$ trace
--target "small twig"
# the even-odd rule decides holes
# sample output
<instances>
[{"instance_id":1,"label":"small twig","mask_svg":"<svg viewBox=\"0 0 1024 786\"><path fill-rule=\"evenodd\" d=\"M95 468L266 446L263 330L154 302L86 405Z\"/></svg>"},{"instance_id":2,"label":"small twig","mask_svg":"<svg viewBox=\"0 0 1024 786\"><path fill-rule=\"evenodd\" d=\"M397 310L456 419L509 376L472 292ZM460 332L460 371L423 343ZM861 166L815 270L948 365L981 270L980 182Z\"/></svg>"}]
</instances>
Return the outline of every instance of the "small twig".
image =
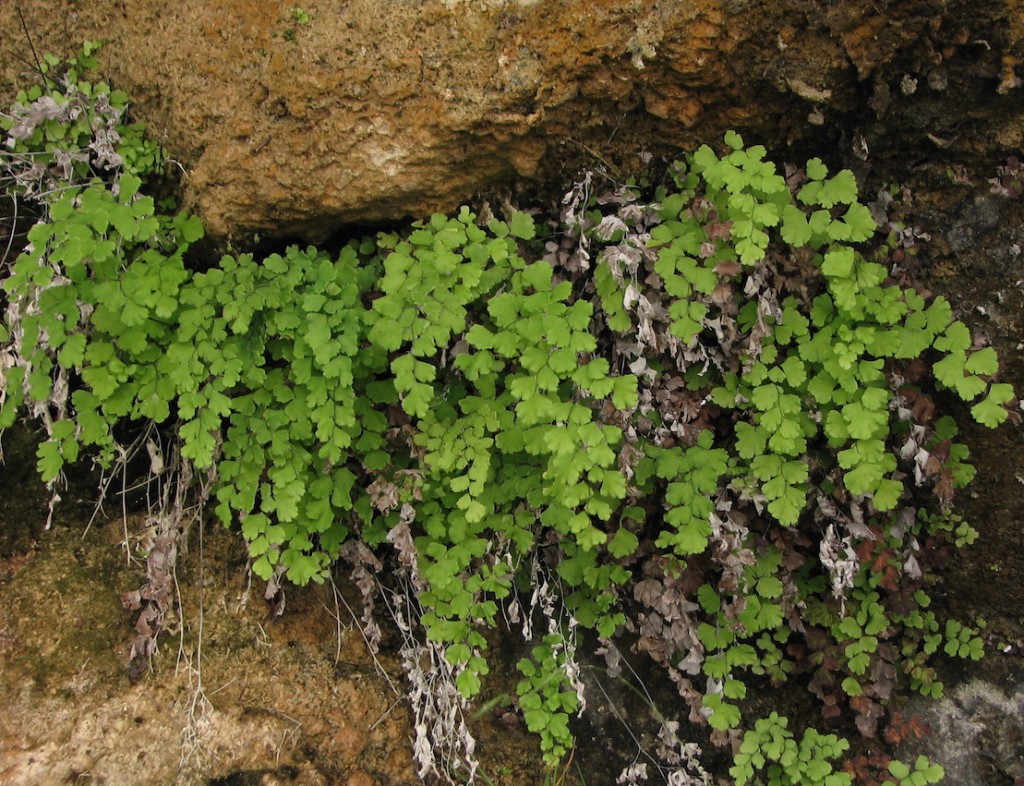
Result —
<instances>
[{"instance_id":1,"label":"small twig","mask_svg":"<svg viewBox=\"0 0 1024 786\"><path fill-rule=\"evenodd\" d=\"M186 724L182 731L182 741L181 764L186 764L193 758L202 754L202 733L200 726L201 717L209 713L213 708L204 690L202 679L202 650L205 618L204 609L205 562L204 557L203 528L200 524L199 531L198 611L197 639L195 649L188 662L189 683L192 692L188 710ZM175 583L177 587L176 561L173 570Z\"/></svg>"},{"instance_id":2,"label":"small twig","mask_svg":"<svg viewBox=\"0 0 1024 786\"><path fill-rule=\"evenodd\" d=\"M575 746L570 750L568 759L564 768L554 784L554 786L561 786L565 779L571 767L576 749Z\"/></svg>"},{"instance_id":3,"label":"small twig","mask_svg":"<svg viewBox=\"0 0 1024 786\"><path fill-rule=\"evenodd\" d=\"M343 639L342 635L343 629L340 614L340 607L339 598L341 594L336 584L332 574L330 581L335 604L335 611L331 612L327 606L321 602L325 609L336 621L336 652L334 665L337 666L340 661Z\"/></svg>"},{"instance_id":4,"label":"small twig","mask_svg":"<svg viewBox=\"0 0 1024 786\"><path fill-rule=\"evenodd\" d=\"M107 496L109 488L119 472L125 472L128 464L145 442L155 427L151 421L144 432L134 440L128 448L122 449L113 469L108 472L104 472L100 482L100 489L93 512L81 536L83 541L88 534L92 525L103 511L103 501ZM127 515L125 512L125 538L126 548L129 552L129 563L131 560L130 551L127 547L128 538L127 529ZM122 489L124 489L126 481L122 475Z\"/></svg>"},{"instance_id":5,"label":"small twig","mask_svg":"<svg viewBox=\"0 0 1024 786\"><path fill-rule=\"evenodd\" d=\"M288 746L289 737L294 736L298 736L299 729L301 729L303 724L299 721L282 712L274 712L274 716L283 717L294 725L290 728L285 730L282 736L281 743L275 752L275 767L279 765L281 753L287 744Z\"/></svg>"},{"instance_id":6,"label":"small twig","mask_svg":"<svg viewBox=\"0 0 1024 786\"><path fill-rule=\"evenodd\" d=\"M29 46L36 64L36 67L45 88L46 82L46 78L41 61L36 50L24 16L21 9L20 4L16 4L15 9Z\"/></svg>"},{"instance_id":7,"label":"small twig","mask_svg":"<svg viewBox=\"0 0 1024 786\"><path fill-rule=\"evenodd\" d=\"M239 677L235 677L230 680L214 690L209 693L210 697L217 694L239 680Z\"/></svg>"},{"instance_id":8,"label":"small twig","mask_svg":"<svg viewBox=\"0 0 1024 786\"><path fill-rule=\"evenodd\" d=\"M609 708L625 729L627 733L631 738L636 746L638 751L652 763L659 771L664 776L664 771L660 763L653 755L648 752L634 732L632 728L620 712L603 686L600 680L595 678L595 682L598 688L601 692ZM635 690L634 686L623 680L623 682ZM587 666L596 671L599 667Z\"/></svg>"},{"instance_id":9,"label":"small twig","mask_svg":"<svg viewBox=\"0 0 1024 786\"><path fill-rule=\"evenodd\" d=\"M373 647L368 640L354 612L341 593L337 596L354 621L356 629L358 629L377 670L383 677L394 694L399 695L403 695L402 693L394 683L377 657Z\"/></svg>"},{"instance_id":10,"label":"small twig","mask_svg":"<svg viewBox=\"0 0 1024 786\"><path fill-rule=\"evenodd\" d=\"M0 259L0 265L6 264L13 246L18 216L18 201L14 194L9 194L13 207L13 214L11 218L11 226L6 247L2 259Z\"/></svg>"},{"instance_id":11,"label":"small twig","mask_svg":"<svg viewBox=\"0 0 1024 786\"><path fill-rule=\"evenodd\" d=\"M370 726L368 731L373 732L379 724L383 722L394 709L396 707L406 699L403 695L393 702L383 714Z\"/></svg>"},{"instance_id":12,"label":"small twig","mask_svg":"<svg viewBox=\"0 0 1024 786\"><path fill-rule=\"evenodd\" d=\"M259 646L273 647L272 642L269 636L266 632L261 623L256 622L260 634L256 642L258 647Z\"/></svg>"},{"instance_id":13,"label":"small twig","mask_svg":"<svg viewBox=\"0 0 1024 786\"><path fill-rule=\"evenodd\" d=\"M608 173L614 171L614 167L605 160L601 155L585 144L575 139L569 139L568 141L576 146L592 157L604 167L605 171L601 173L615 182L614 178Z\"/></svg>"}]
</instances>

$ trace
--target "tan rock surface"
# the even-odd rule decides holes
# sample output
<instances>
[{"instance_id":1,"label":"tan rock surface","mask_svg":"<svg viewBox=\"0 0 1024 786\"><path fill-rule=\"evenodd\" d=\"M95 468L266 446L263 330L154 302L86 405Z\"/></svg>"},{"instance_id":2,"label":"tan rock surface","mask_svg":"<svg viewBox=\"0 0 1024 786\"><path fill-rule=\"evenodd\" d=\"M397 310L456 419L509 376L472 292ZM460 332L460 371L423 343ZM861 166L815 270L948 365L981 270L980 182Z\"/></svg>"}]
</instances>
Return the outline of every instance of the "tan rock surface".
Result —
<instances>
[{"instance_id":1,"label":"tan rock surface","mask_svg":"<svg viewBox=\"0 0 1024 786\"><path fill-rule=\"evenodd\" d=\"M863 0L842 3L644 0L309 0L300 4L309 21L297 18L296 4L279 0L127 0L21 0L20 5L37 51L70 55L84 38L108 39L102 57L104 73L133 96L136 111L182 165L187 203L201 213L215 236L245 242L252 233L320 239L344 224L416 217L453 207L477 193L519 179L564 184L579 164L608 162L624 171L639 168L639 154L690 147L734 127L777 147L813 135L818 117L865 110L868 80L908 52L925 59L943 59L935 42L948 39L961 48L987 35L1000 56L1012 57L1019 47L1018 0L995 1L984 15L944 0L904 0L879 6ZM0 26L6 38L0 57L0 94L8 92L33 59L12 3L0 5Z\"/></svg>"},{"instance_id":2,"label":"tan rock surface","mask_svg":"<svg viewBox=\"0 0 1024 786\"><path fill-rule=\"evenodd\" d=\"M199 574L199 552L195 547L178 572L184 612L161 641L154 672L132 685L125 668L134 615L119 607L118 592L138 586L139 573L118 554L116 523L83 539L80 532L59 529L44 538L46 545L38 553L0 562L0 739L0 786L49 786L60 783L98 783L106 786L197 785L232 777L224 783L284 783L313 786L343 783L411 785L418 782L412 765L406 709L372 666L359 633L348 625L338 627L332 616L336 611L329 586L292 596L295 613L271 622L257 591L251 601L241 601L246 587L239 571L226 569L236 538L218 529L209 534L205 555L211 569Z\"/></svg>"}]
</instances>

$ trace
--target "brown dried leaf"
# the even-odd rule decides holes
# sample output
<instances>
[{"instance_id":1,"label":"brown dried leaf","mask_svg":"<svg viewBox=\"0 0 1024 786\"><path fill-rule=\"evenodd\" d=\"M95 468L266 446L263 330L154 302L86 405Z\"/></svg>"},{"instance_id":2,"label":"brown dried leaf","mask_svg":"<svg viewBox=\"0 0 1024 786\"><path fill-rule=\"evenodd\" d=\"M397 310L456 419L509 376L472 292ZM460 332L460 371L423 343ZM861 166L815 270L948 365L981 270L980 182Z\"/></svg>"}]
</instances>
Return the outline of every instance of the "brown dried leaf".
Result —
<instances>
[{"instance_id":1,"label":"brown dried leaf","mask_svg":"<svg viewBox=\"0 0 1024 786\"><path fill-rule=\"evenodd\" d=\"M381 513L388 513L399 505L399 490L397 486L389 480L382 476L378 476L366 489L376 510Z\"/></svg>"},{"instance_id":2,"label":"brown dried leaf","mask_svg":"<svg viewBox=\"0 0 1024 786\"><path fill-rule=\"evenodd\" d=\"M742 266L737 260L721 260L715 266L714 271L720 276L725 277L739 275L742 271Z\"/></svg>"},{"instance_id":3,"label":"brown dried leaf","mask_svg":"<svg viewBox=\"0 0 1024 786\"><path fill-rule=\"evenodd\" d=\"M705 226L705 233L709 240L717 240L731 238L732 221L725 221L727 222L711 223Z\"/></svg>"},{"instance_id":4,"label":"brown dried leaf","mask_svg":"<svg viewBox=\"0 0 1024 786\"><path fill-rule=\"evenodd\" d=\"M135 611L141 608L142 602L141 592L137 590L133 590L128 592L123 592L120 596L123 607L127 610Z\"/></svg>"}]
</instances>

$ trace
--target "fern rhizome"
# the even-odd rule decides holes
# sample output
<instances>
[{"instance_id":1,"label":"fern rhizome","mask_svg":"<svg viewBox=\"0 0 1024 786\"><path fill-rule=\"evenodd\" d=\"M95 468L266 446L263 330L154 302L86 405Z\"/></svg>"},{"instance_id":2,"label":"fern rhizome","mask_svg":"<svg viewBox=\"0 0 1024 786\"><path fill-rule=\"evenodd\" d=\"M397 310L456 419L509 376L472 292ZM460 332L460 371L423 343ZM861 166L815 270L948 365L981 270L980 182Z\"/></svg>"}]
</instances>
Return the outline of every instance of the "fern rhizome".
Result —
<instances>
[{"instance_id":1,"label":"fern rhizome","mask_svg":"<svg viewBox=\"0 0 1024 786\"><path fill-rule=\"evenodd\" d=\"M927 537L961 545L977 534L950 512L951 495L974 475L951 417L936 415L932 392L945 389L966 402L977 421L996 427L1016 402L992 348L979 346L946 300L898 283L887 253L898 228L860 202L854 177L814 159L787 177L733 132L720 153L705 145L671 165L659 184L618 183L590 172L567 194L557 220L517 211L483 221L469 209L349 243L337 254L297 246L263 258L233 253L198 271L188 251L203 234L202 223L147 195L147 183L162 172L163 154L124 118L126 96L80 76L94 63L92 44L73 64L49 60L45 84L23 94L2 122L4 190L38 213L23 250L2 272L8 309L0 335L0 429L27 415L46 425L38 470L51 485L82 452L109 466L128 452L118 437L153 427L174 438L161 465L182 491L211 496L216 517L246 540L254 574L274 583L321 581L341 558L370 599L381 592L404 635L402 654L411 676L421 772L475 767L463 713L488 671L488 627L513 625L533 647L521 663L516 703L552 766L574 745L568 721L586 705L577 647L596 641L614 669L622 642L649 655L675 681L691 722L710 725L714 743L735 743L735 782L844 785L852 776L833 767L848 743L807 728L798 742L784 717L747 720L742 708L752 674L779 683L800 672L822 702L824 720L850 711L864 734L873 735L894 687L940 695L931 654L981 657L977 630L935 617L922 583L932 557L919 546ZM664 720L659 748L673 783L705 783L709 777L676 721ZM895 761L891 783L934 783L942 769L920 760L914 769ZM180 529L185 493L174 493L162 515ZM634 764L619 782L639 782L646 770Z\"/></svg>"}]
</instances>

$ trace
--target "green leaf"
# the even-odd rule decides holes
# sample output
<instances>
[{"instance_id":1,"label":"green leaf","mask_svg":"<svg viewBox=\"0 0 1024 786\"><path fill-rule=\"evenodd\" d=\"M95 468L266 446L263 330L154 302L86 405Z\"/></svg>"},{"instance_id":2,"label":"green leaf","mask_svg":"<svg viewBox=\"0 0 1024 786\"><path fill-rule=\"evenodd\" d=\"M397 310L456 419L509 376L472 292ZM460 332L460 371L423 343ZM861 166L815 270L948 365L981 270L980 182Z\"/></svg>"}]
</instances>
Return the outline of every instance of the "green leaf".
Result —
<instances>
[{"instance_id":1,"label":"green leaf","mask_svg":"<svg viewBox=\"0 0 1024 786\"><path fill-rule=\"evenodd\" d=\"M468 343L479 349L492 349L494 346L494 334L482 325L476 324L471 327L464 336Z\"/></svg>"},{"instance_id":2,"label":"green leaf","mask_svg":"<svg viewBox=\"0 0 1024 786\"><path fill-rule=\"evenodd\" d=\"M756 587L757 594L766 598L776 598L781 596L784 588L781 580L774 576L763 576L758 581Z\"/></svg>"},{"instance_id":3,"label":"green leaf","mask_svg":"<svg viewBox=\"0 0 1024 786\"><path fill-rule=\"evenodd\" d=\"M676 507L668 511L665 516L665 521L673 526L674 530L663 530L656 543L659 547L672 549L676 554L683 556L702 553L706 548L711 532L710 522L704 516L695 515L688 508Z\"/></svg>"},{"instance_id":4,"label":"green leaf","mask_svg":"<svg viewBox=\"0 0 1024 786\"><path fill-rule=\"evenodd\" d=\"M737 727L741 719L741 714L739 708L732 704L722 701L720 694L712 694L704 697L704 704L712 709L712 714L708 720L712 728L723 731Z\"/></svg>"},{"instance_id":5,"label":"green leaf","mask_svg":"<svg viewBox=\"0 0 1024 786\"><path fill-rule=\"evenodd\" d=\"M990 376L997 373L999 365L998 358L995 351L992 347L985 347L971 354L967 359L965 366L966 371L972 374L979 375Z\"/></svg>"},{"instance_id":6,"label":"green leaf","mask_svg":"<svg viewBox=\"0 0 1024 786\"><path fill-rule=\"evenodd\" d=\"M806 493L800 489L795 487L788 487L783 495L767 504L768 510L782 525L791 526L796 524L806 503Z\"/></svg>"},{"instance_id":7,"label":"green leaf","mask_svg":"<svg viewBox=\"0 0 1024 786\"><path fill-rule=\"evenodd\" d=\"M782 219L781 236L784 242L798 248L806 245L812 238L812 232L805 214L796 206L788 203L782 210Z\"/></svg>"},{"instance_id":8,"label":"green leaf","mask_svg":"<svg viewBox=\"0 0 1024 786\"><path fill-rule=\"evenodd\" d=\"M822 266L822 272L827 276L839 278L849 278L853 272L854 260L854 252L852 248L844 246L833 250L825 254Z\"/></svg>"},{"instance_id":9,"label":"green leaf","mask_svg":"<svg viewBox=\"0 0 1024 786\"><path fill-rule=\"evenodd\" d=\"M427 384L416 382L411 385L407 391L402 397L402 407L408 414L421 419L426 417L430 411L434 396L434 392L433 387Z\"/></svg>"},{"instance_id":10,"label":"green leaf","mask_svg":"<svg viewBox=\"0 0 1024 786\"><path fill-rule=\"evenodd\" d=\"M612 392L611 394L612 402L617 409L624 410L629 410L635 408L638 403L638 381L636 377L631 375L625 375L612 378Z\"/></svg>"},{"instance_id":11,"label":"green leaf","mask_svg":"<svg viewBox=\"0 0 1024 786\"><path fill-rule=\"evenodd\" d=\"M525 285L532 288L537 292L547 292L551 290L551 285L553 273L553 269L549 263L542 260L528 265L522 272L524 286Z\"/></svg>"},{"instance_id":12,"label":"green leaf","mask_svg":"<svg viewBox=\"0 0 1024 786\"><path fill-rule=\"evenodd\" d=\"M118 379L105 368L100 368L93 366L84 369L82 373L83 379L90 388L97 398L103 401L110 399L119 387L120 383Z\"/></svg>"},{"instance_id":13,"label":"green leaf","mask_svg":"<svg viewBox=\"0 0 1024 786\"><path fill-rule=\"evenodd\" d=\"M877 510L882 511L894 510L899 503L905 488L900 481L888 478L883 478L879 482L877 487L874 492L872 499L872 503Z\"/></svg>"},{"instance_id":14,"label":"green leaf","mask_svg":"<svg viewBox=\"0 0 1024 786\"><path fill-rule=\"evenodd\" d=\"M617 558L621 558L633 555L640 544L638 538L630 531L623 527L618 530L613 538L608 542L607 547L610 554Z\"/></svg>"},{"instance_id":15,"label":"green leaf","mask_svg":"<svg viewBox=\"0 0 1024 786\"><path fill-rule=\"evenodd\" d=\"M737 453L743 458L750 459L765 452L768 435L763 428L741 421L735 425Z\"/></svg>"},{"instance_id":16,"label":"green leaf","mask_svg":"<svg viewBox=\"0 0 1024 786\"><path fill-rule=\"evenodd\" d=\"M888 419L888 413L886 409L878 410L868 409L862 402L856 401L844 406L841 411L846 423L848 433L853 439L864 440L879 436L884 436Z\"/></svg>"},{"instance_id":17,"label":"green leaf","mask_svg":"<svg viewBox=\"0 0 1024 786\"><path fill-rule=\"evenodd\" d=\"M734 700L741 700L745 698L747 694L746 685L741 681L733 679L725 680L723 687L723 694L726 698Z\"/></svg>"},{"instance_id":18,"label":"green leaf","mask_svg":"<svg viewBox=\"0 0 1024 786\"><path fill-rule=\"evenodd\" d=\"M868 207L857 202L852 202L844 216L844 221L850 228L851 234L849 239L853 242L862 242L869 239L874 233L877 227Z\"/></svg>"},{"instance_id":19,"label":"green leaf","mask_svg":"<svg viewBox=\"0 0 1024 786\"><path fill-rule=\"evenodd\" d=\"M765 412L775 408L779 401L782 390L778 385L772 384L758 386L751 392L750 399L754 406L763 412Z\"/></svg>"},{"instance_id":20,"label":"green leaf","mask_svg":"<svg viewBox=\"0 0 1024 786\"><path fill-rule=\"evenodd\" d=\"M969 330L964 323L957 321L951 323L940 336L934 340L934 347L940 351L949 352L966 352L971 346L973 341Z\"/></svg>"},{"instance_id":21,"label":"green leaf","mask_svg":"<svg viewBox=\"0 0 1024 786\"><path fill-rule=\"evenodd\" d=\"M749 266L753 265L764 258L768 242L768 235L760 230L754 230L749 237L742 238L736 243L735 248L738 255L743 264Z\"/></svg>"},{"instance_id":22,"label":"green leaf","mask_svg":"<svg viewBox=\"0 0 1024 786\"><path fill-rule=\"evenodd\" d=\"M488 312L495 321L496 325L501 328L506 328L518 319L517 297L510 293L504 293L491 298L487 304Z\"/></svg>"},{"instance_id":23,"label":"green leaf","mask_svg":"<svg viewBox=\"0 0 1024 786\"><path fill-rule=\"evenodd\" d=\"M118 182L118 199L123 204L128 204L136 194L141 184L141 179L131 173L125 172L121 176Z\"/></svg>"},{"instance_id":24,"label":"green leaf","mask_svg":"<svg viewBox=\"0 0 1024 786\"><path fill-rule=\"evenodd\" d=\"M828 172L827 168L820 159L815 157L808 161L805 170L809 179L813 181L819 181L823 179L827 176Z\"/></svg>"},{"instance_id":25,"label":"green leaf","mask_svg":"<svg viewBox=\"0 0 1024 786\"><path fill-rule=\"evenodd\" d=\"M85 333L77 333L68 336L58 353L58 361L61 366L66 369L77 369L81 367L84 361L84 356L87 339Z\"/></svg>"},{"instance_id":26,"label":"green leaf","mask_svg":"<svg viewBox=\"0 0 1024 786\"><path fill-rule=\"evenodd\" d=\"M530 240L534 238L536 233L533 217L521 211L516 211L512 216L509 225L509 230L512 235L523 240Z\"/></svg>"},{"instance_id":27,"label":"green leaf","mask_svg":"<svg viewBox=\"0 0 1024 786\"><path fill-rule=\"evenodd\" d=\"M374 324L369 333L369 337L376 345L389 352L399 349L405 339L405 330L397 321L381 316Z\"/></svg>"},{"instance_id":28,"label":"green leaf","mask_svg":"<svg viewBox=\"0 0 1024 786\"><path fill-rule=\"evenodd\" d=\"M1013 401L1014 393L1012 385L1004 383L998 383L990 386L988 395L972 407L971 412L976 421L990 428L994 428L1004 422L1009 416L1009 411L1003 406Z\"/></svg>"},{"instance_id":29,"label":"green leaf","mask_svg":"<svg viewBox=\"0 0 1024 786\"><path fill-rule=\"evenodd\" d=\"M697 591L697 599L703 609L710 614L717 614L721 608L721 598L717 591L709 584L702 584Z\"/></svg>"},{"instance_id":30,"label":"green leaf","mask_svg":"<svg viewBox=\"0 0 1024 786\"><path fill-rule=\"evenodd\" d=\"M65 462L59 442L51 439L40 444L37 449L37 466L41 479L47 483L53 482L60 474Z\"/></svg>"},{"instance_id":31,"label":"green leaf","mask_svg":"<svg viewBox=\"0 0 1024 786\"><path fill-rule=\"evenodd\" d=\"M466 699L471 699L479 693L481 686L481 681L478 675L473 671L469 669L464 669L456 678L456 686L462 696Z\"/></svg>"},{"instance_id":32,"label":"green leaf","mask_svg":"<svg viewBox=\"0 0 1024 786\"><path fill-rule=\"evenodd\" d=\"M845 694L852 697L861 696L863 692L860 684L854 677L848 677L842 680L841 687Z\"/></svg>"},{"instance_id":33,"label":"green leaf","mask_svg":"<svg viewBox=\"0 0 1024 786\"><path fill-rule=\"evenodd\" d=\"M202 238L205 234L205 229L201 219L197 216L184 214L179 214L175 219L174 224L183 241L189 244L196 242Z\"/></svg>"},{"instance_id":34,"label":"green leaf","mask_svg":"<svg viewBox=\"0 0 1024 786\"><path fill-rule=\"evenodd\" d=\"M823 182L818 201L824 208L830 208L837 204L851 204L857 199L857 185L855 177L850 170L842 170L829 180Z\"/></svg>"}]
</instances>

